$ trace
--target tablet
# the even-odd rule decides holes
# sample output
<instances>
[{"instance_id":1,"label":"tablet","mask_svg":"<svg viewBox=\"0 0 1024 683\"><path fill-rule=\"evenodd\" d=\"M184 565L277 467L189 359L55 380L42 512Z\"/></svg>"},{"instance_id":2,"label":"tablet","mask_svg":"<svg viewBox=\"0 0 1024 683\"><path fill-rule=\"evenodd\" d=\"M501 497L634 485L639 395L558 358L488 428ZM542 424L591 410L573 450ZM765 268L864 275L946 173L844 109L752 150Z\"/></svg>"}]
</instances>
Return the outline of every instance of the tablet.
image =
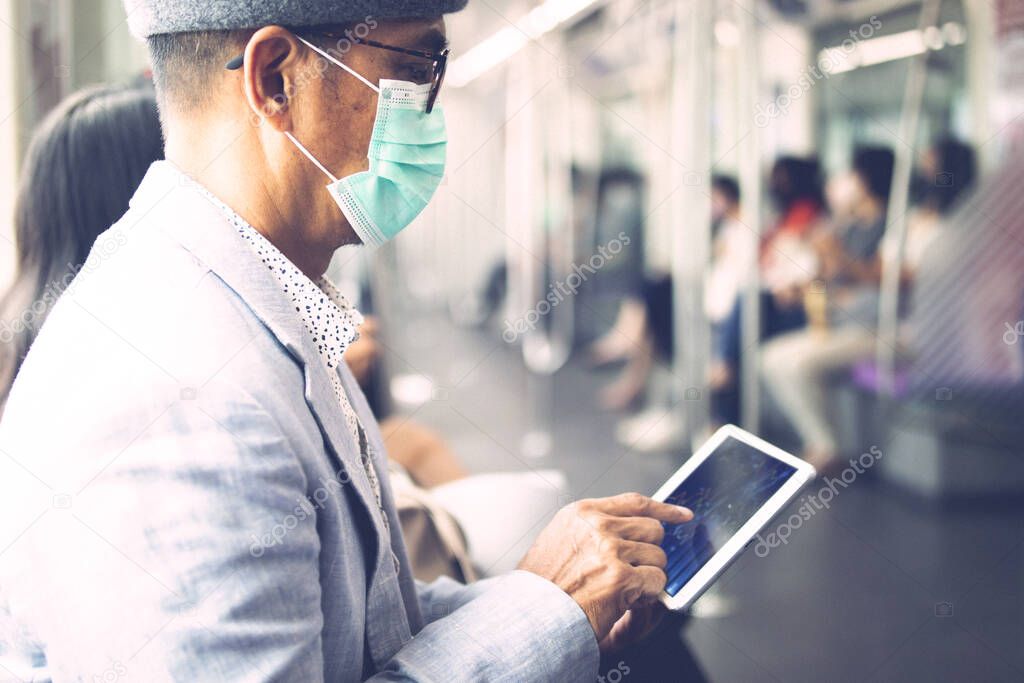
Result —
<instances>
[{"instance_id":1,"label":"tablet","mask_svg":"<svg viewBox=\"0 0 1024 683\"><path fill-rule=\"evenodd\" d=\"M662 546L667 556L667 583L660 600L671 609L680 610L690 606L740 554L754 538L815 476L814 467L732 424L718 430L652 497L657 500L687 507L694 512L694 520L678 525L667 524Z\"/></svg>"}]
</instances>

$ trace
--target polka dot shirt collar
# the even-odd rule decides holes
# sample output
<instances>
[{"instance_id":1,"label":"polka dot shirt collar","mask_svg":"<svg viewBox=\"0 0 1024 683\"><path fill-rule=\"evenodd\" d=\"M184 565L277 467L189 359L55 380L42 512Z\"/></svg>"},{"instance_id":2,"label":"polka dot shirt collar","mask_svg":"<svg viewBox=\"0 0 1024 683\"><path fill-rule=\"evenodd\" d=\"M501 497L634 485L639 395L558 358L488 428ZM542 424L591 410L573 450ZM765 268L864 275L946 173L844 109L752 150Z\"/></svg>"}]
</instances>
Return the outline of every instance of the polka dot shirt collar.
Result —
<instances>
[{"instance_id":1,"label":"polka dot shirt collar","mask_svg":"<svg viewBox=\"0 0 1024 683\"><path fill-rule=\"evenodd\" d=\"M347 347L359 337L358 330L363 321L362 315L328 279L322 276L315 282L311 280L266 238L229 207L206 190L210 200L218 206L265 266L271 270L315 343L322 358L330 369L337 368L342 362L342 356Z\"/></svg>"}]
</instances>

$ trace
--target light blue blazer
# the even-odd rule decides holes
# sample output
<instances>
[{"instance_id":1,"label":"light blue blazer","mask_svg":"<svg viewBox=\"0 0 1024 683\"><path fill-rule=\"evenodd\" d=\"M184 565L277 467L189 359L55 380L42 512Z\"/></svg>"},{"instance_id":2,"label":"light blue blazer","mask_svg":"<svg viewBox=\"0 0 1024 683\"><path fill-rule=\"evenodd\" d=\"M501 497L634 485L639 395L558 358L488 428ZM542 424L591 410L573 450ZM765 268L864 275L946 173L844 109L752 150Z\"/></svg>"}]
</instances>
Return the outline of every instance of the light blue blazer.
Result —
<instances>
[{"instance_id":1,"label":"light blue blazer","mask_svg":"<svg viewBox=\"0 0 1024 683\"><path fill-rule=\"evenodd\" d=\"M518 572L468 587L447 580L417 586L411 576L390 486L381 481L391 532L387 532L316 348L277 282L215 206L167 162L153 165L124 217L98 239L89 260L53 310L25 362L0 423L0 583L21 637L43 649L53 680L186 681L595 681L599 658L595 637L582 610L560 589L533 574ZM341 378L366 429L379 472L386 472L381 437L363 396L346 367Z\"/></svg>"}]
</instances>

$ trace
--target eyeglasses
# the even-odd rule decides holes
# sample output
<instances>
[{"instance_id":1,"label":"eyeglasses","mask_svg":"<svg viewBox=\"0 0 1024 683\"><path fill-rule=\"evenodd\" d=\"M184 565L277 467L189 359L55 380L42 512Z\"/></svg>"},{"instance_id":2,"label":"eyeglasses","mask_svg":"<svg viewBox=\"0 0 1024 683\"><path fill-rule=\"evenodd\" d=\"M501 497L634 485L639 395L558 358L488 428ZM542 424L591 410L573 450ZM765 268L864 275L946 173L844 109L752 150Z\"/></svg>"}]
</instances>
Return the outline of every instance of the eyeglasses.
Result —
<instances>
[{"instance_id":1,"label":"eyeglasses","mask_svg":"<svg viewBox=\"0 0 1024 683\"><path fill-rule=\"evenodd\" d=\"M446 48L439 51L418 50L389 45L372 40L364 39L349 34L342 35L326 31L316 31L315 35L338 40L344 39L353 43L390 51L431 61L432 67L431 86L425 106L425 113L431 113L440 90L445 76L450 49ZM229 70L236 70L242 67L244 62L244 55L240 55L226 63L225 68Z\"/></svg>"}]
</instances>

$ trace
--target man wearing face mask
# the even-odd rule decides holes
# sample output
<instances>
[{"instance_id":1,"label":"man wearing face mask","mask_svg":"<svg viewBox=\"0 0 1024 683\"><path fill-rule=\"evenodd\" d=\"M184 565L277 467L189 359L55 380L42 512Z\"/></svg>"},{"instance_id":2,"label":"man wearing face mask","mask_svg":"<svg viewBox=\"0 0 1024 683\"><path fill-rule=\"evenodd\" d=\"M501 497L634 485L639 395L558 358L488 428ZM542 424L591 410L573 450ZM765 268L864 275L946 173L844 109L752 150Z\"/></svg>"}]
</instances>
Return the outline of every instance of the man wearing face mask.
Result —
<instances>
[{"instance_id":1,"label":"man wearing face mask","mask_svg":"<svg viewBox=\"0 0 1024 683\"><path fill-rule=\"evenodd\" d=\"M342 357L362 318L323 276L334 250L345 244L379 245L407 226L426 205L443 175L446 137L442 111L436 101L447 57L443 14L460 9L466 1L126 0L129 24L151 52L168 158L152 166L124 217L103 236L76 280L54 308L13 387L0 427L2 515L12 530L0 559L0 583L11 596L11 614L43 651L52 680L83 680L114 675L142 681L595 680L600 651L613 651L641 636L658 611L650 606L664 585L663 523L686 523L692 513L634 494L577 502L559 512L514 573L468 587L446 580L418 586L411 577L376 424Z\"/></svg>"}]
</instances>

